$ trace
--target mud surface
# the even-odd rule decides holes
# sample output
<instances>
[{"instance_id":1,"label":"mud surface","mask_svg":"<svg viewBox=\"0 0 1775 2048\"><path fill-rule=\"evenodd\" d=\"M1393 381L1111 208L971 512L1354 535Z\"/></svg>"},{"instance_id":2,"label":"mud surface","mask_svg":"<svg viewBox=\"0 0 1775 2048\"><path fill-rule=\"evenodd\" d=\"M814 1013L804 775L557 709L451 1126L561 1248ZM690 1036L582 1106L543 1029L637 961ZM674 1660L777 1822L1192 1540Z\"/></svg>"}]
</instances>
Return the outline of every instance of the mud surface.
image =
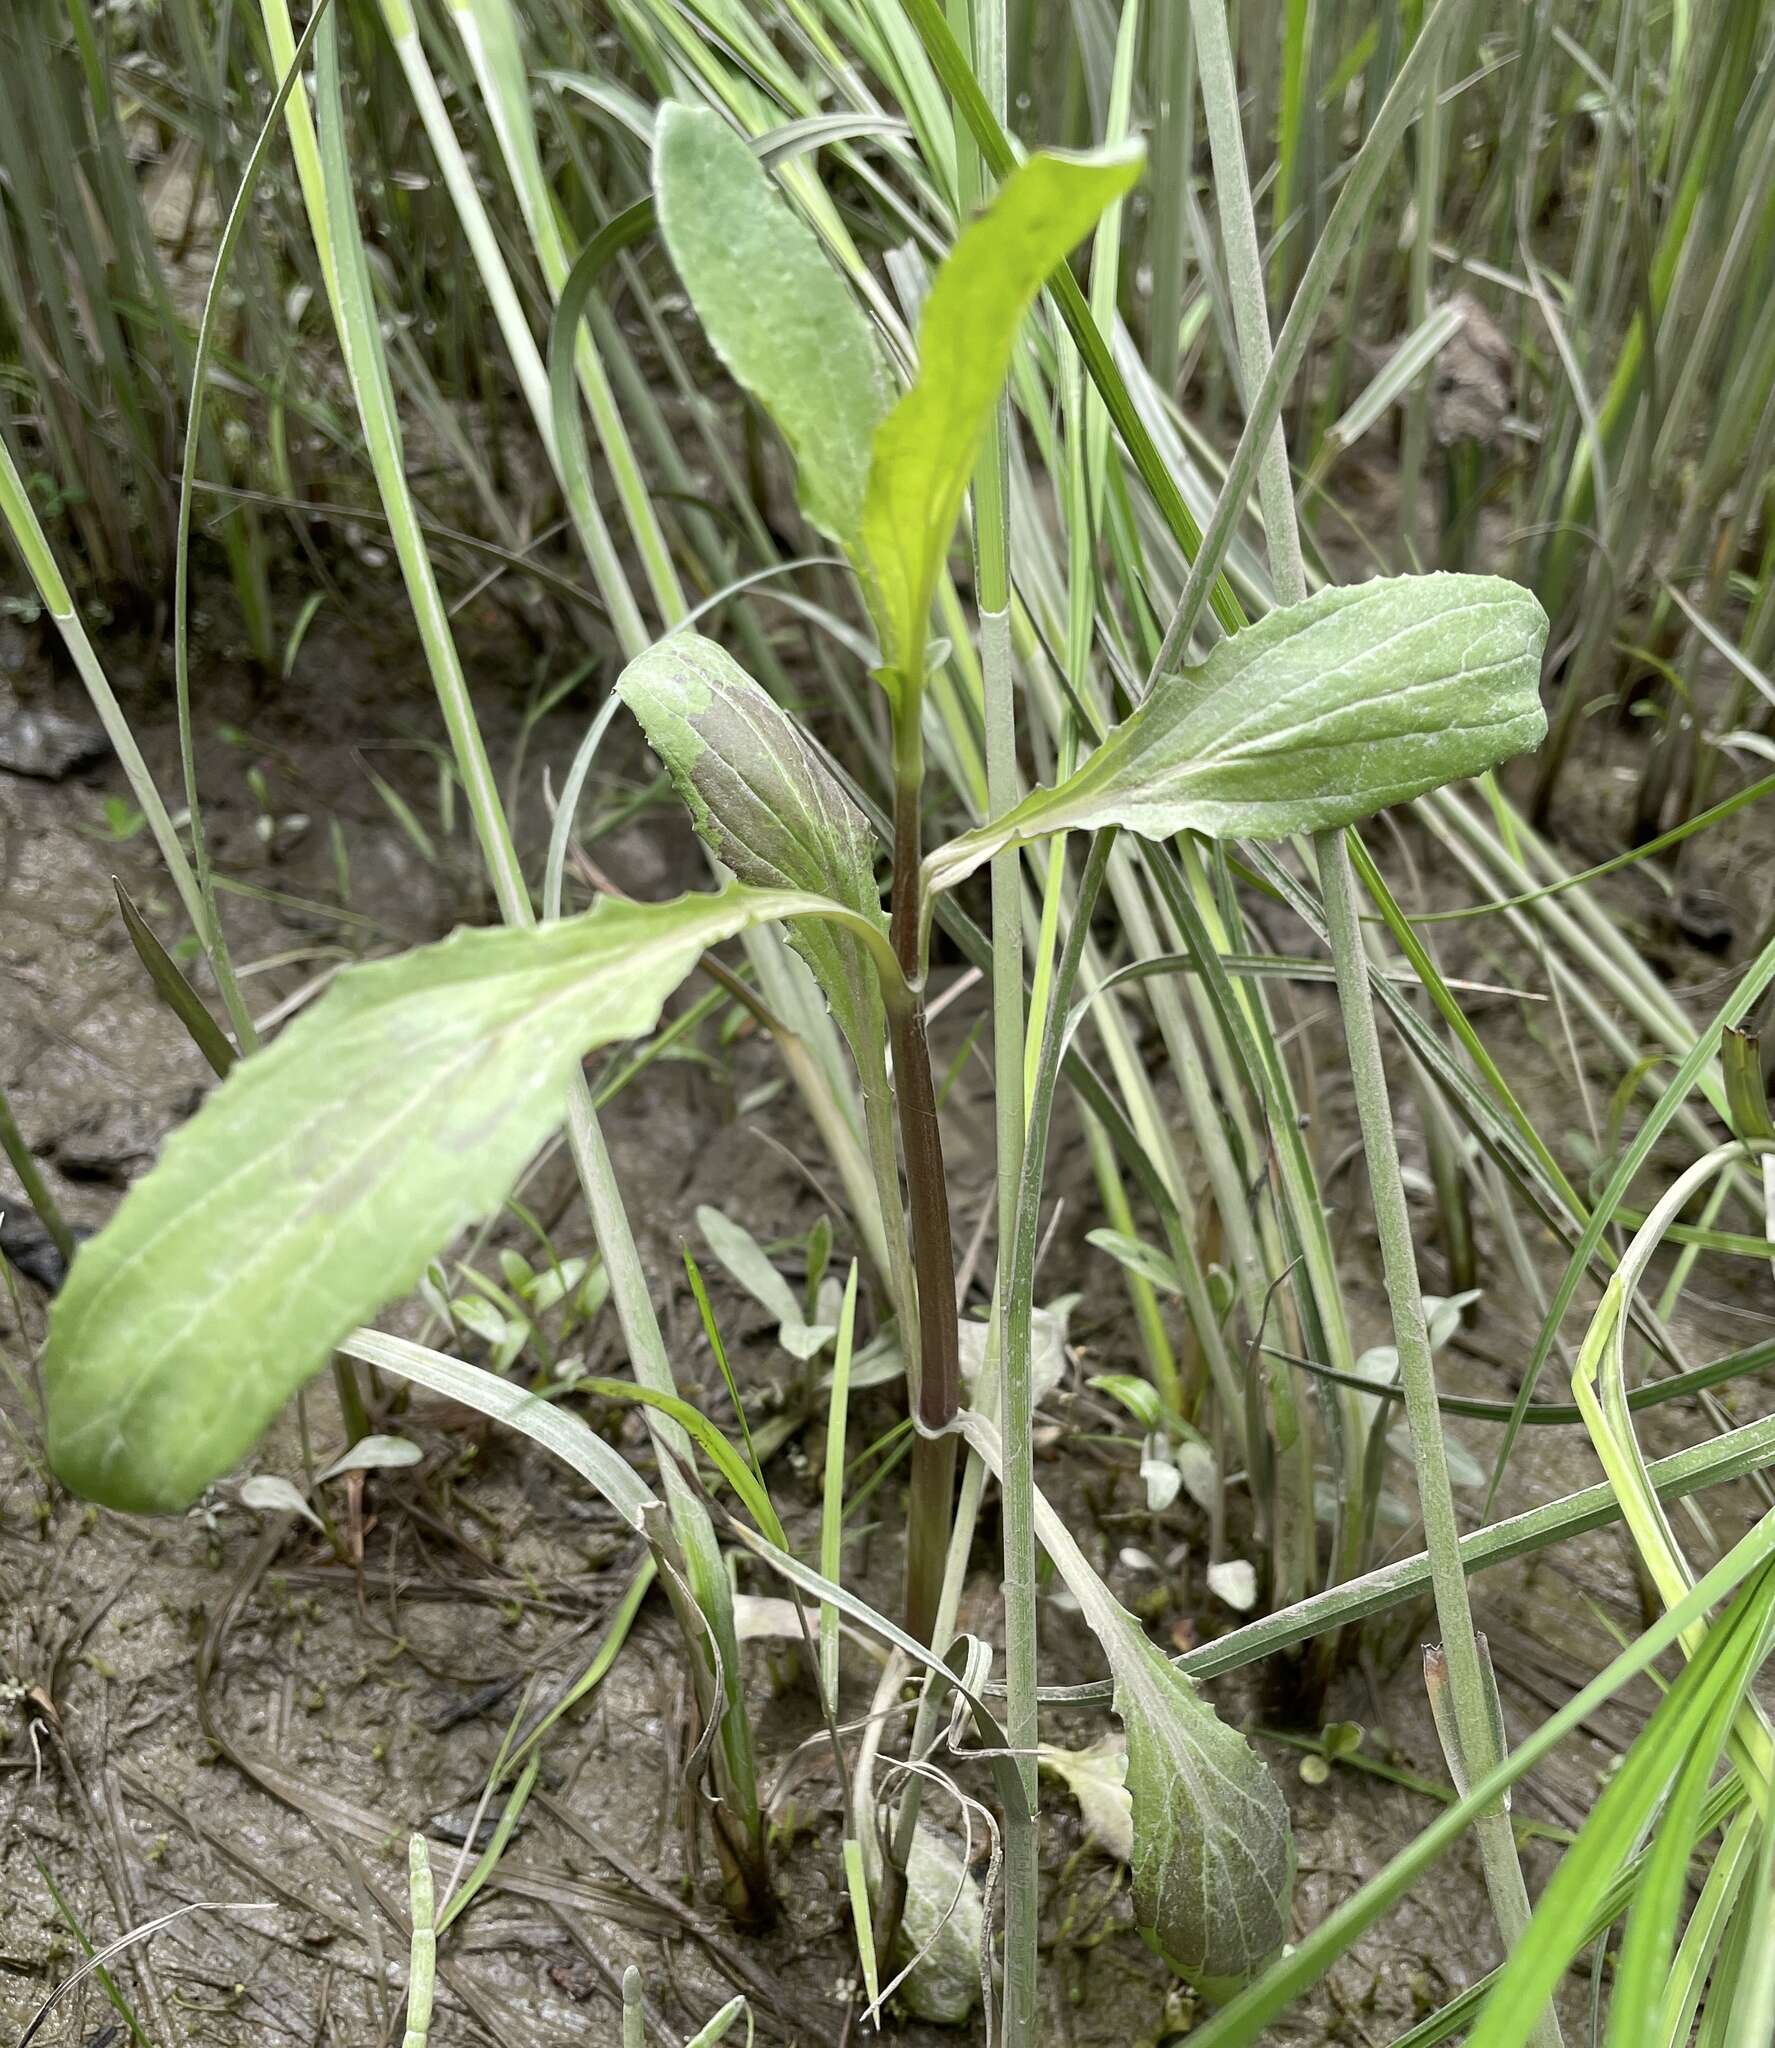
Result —
<instances>
[{"instance_id":1,"label":"mud surface","mask_svg":"<svg viewBox=\"0 0 1775 2048\"><path fill-rule=\"evenodd\" d=\"M117 1963L116 1984L152 2042L367 2044L397 2040L405 1944L404 1839L424 1828L447 1878L513 1718L529 1722L582 1672L640 1560L614 1518L534 1448L428 1403L386 1417L423 1448L423 1463L332 1494L345 1555L299 1520L255 1514L226 1486L184 1521L127 1520L72 1502L45 1481L33 1370L46 1296L26 1277L0 1309L6 1378L0 1494L0 2032L14 2035L92 1943L202 1900L235 1909L190 1914ZM682 1765L695 1736L678 1642L653 1599L606 1678L547 1741L538 1789L496 1870L444 1944L436 2042L615 2043L622 1968L642 1968L656 2040L682 2042L729 1996L745 1992L765 2038L836 2045L861 2033L839 1858L839 1792L805 1674L783 1642L747 1650L779 1836L780 1918L770 1931L740 1935L719 1909L705 1818L687 1828ZM346 962L486 917L459 798L445 800L438 723L391 591L368 589L355 616L321 615L288 682L268 683L218 657L204 670L198 720L204 811L252 1010L273 1023ZM113 875L169 940L181 924L114 764L101 758L50 780L0 770L0 1079L57 1199L77 1226L96 1226L209 1084L208 1071L153 992L117 916ZM844 1230L815 1133L756 1035L703 1033L647 1067L610 1107L606 1126L681 1377L718 1418L730 1413L685 1284L679 1250L703 1201L792 1248L824 1213ZM1207 1525L1186 1499L1155 1521L1090 1376L1135 1358L1116 1268L1081 1241L1097 1214L1083 1138L1057 1132L1050 1187L1066 1204L1042 1276L1042 1298L1082 1290L1041 1483L1161 1640L1200 1641L1238 1619L1206 1589ZM1301 1847L1298 1925L1311 1927L1424 1825L1444 1776L1416 1665L1422 1614L1397 1614L1322 1710L1364 1724L1368 1761L1310 1784L1277 1744ZM1191 2010L1131 1932L1123 1873L1089 1845L1068 1799L1048 1792L1050 2041L1129 2048L1187 2029ZM1476 1583L1513 1737L1542 1721L1643 1617L1619 1537L1607 1531ZM1495 1960L1476 1864L1461 1850L1346 1959L1275 2040L1385 2042ZM1707 841L1694 878L1732 900L1724 958L1685 937L1650 883L1628 875L1608 895L1700 1012L1769 915L1738 881L1769 846L1753 813ZM650 777L637 747L614 741L586 809L621 820L592 850L618 884L651 895L700 879L687 836L663 807L622 817ZM1482 1281L1498 1280L1444 1359L1450 1389L1509 1399L1537 1327L1494 1244L1480 1244ZM1553 1018L1505 998L1485 1012L1487 1041L1556 1148L1583 1125ZM1606 1710L1518 1795L1519 1819L1574 1826L1654 1696L1649 1686ZM1766 1269L1713 1260L1672 1330L1693 1361L1754 1340L1772 1305ZM464 639L496 762L512 766L535 669L497 614L465 621ZM755 1424L798 1414L798 1374L747 1297L717 1284L716 1303ZM977 1053L945 1108L963 1240L989 1200L990 1112ZM177 750L162 656L142 641L113 670L163 790L177 788ZM1597 737L1569 850L1579 863L1620 847L1630 741ZM1507 1510L1568 1491L1598 1476L1581 1431L1536 1430L1511 1465ZM1307 986L1289 1000L1323 1080L1314 1136L1328 1162L1349 1152L1329 990ZM579 694L534 727L516 778L529 843L545 828L541 768L558 780L593 698ZM1359 1345L1384 1341L1384 1303L1360 1278L1370 1226L1358 1166L1332 1178ZM1 700L83 718L83 702L31 633L8 624ZM818 1436L785 1424L770 1481L798 1544L817 1532ZM1443 944L1449 970L1538 989L1535 958L1492 925ZM853 1584L891 1605L900 1507L890 1487L846 1554ZM563 1258L591 1249L568 1176L547 1161L524 1193ZM91 1977L59 2007L42 2039L120 2044L119 2014ZM1737 1535L1759 1503L1740 1486L1675 1521L1697 1557ZM1101 1676L1088 1636L1051 1600L1043 1653L1056 1683ZM996 1515L987 1509L963 1624L997 1636ZM1711 1425L1684 1403L1646 1417L1650 1454L1698 1440ZM1215 1687L1223 1711L1278 1721L1285 1705L1252 1676ZM259 1473L300 1475L303 1447L292 1415L253 1461ZM1468 894L1413 829L1423 906ZM462 1255L496 1277L501 1247L537 1255L536 1238L511 1220ZM332 1391L317 1382L303 1411L320 1462L339 1445ZM621 1365L608 1309L575 1338L591 1373ZM939 1063L961 1051L982 999L972 988L944 1015ZM856 1400L853 1451L891 1426L895 1403L883 1392ZM1605 1117L1619 1062L1580 1041ZM600 1427L644 1457L634 1418L589 1405ZM1051 1740L1090 1741L1104 1717L1056 1715ZM1456 1434L1488 1466L1496 1428L1463 1422ZM1399 1102L1408 1159L1424 1159L1414 1106ZM1532 1247L1550 1287L1561 1263L1551 1238ZM1731 1402L1741 1420L1765 1399L1744 1382ZM862 1657L846 1710L867 1708ZM1426 1224L1427 1284L1444 1272ZM1532 1885L1552 1851L1530 1846Z\"/></svg>"}]
</instances>

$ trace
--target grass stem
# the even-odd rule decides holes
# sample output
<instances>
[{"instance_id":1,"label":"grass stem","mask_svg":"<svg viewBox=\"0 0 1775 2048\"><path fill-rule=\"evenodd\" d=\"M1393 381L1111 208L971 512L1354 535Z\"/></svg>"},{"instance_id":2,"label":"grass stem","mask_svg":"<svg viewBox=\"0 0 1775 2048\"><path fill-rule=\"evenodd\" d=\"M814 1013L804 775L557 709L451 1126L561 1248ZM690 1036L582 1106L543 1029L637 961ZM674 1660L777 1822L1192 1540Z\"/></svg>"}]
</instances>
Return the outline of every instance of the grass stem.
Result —
<instances>
[{"instance_id":1,"label":"grass stem","mask_svg":"<svg viewBox=\"0 0 1775 2048\"><path fill-rule=\"evenodd\" d=\"M1117 835L1111 827L1093 837L1064 950L1054 975L1044 1018L1018 1185L1016 1214L1005 1281L1004 1356L1005 1455L1002 1476L1005 1566L1007 1737L1021 1771L1034 1778L1034 1751L1038 1740L1034 1621L1036 1608L1036 1515L1033 1458L1033 1314L1041 1196L1051 1119L1067 1033L1068 1013L1091 921ZM1037 2039L1039 1885L1032 1867L1021 1891L1008 1894L1004 2040L1008 2048L1030 2048ZM1010 1449L1013 1427L1022 1435L1021 1455ZM1014 1617L1022 1615L1024 1624L1013 1632Z\"/></svg>"},{"instance_id":2,"label":"grass stem","mask_svg":"<svg viewBox=\"0 0 1775 2048\"><path fill-rule=\"evenodd\" d=\"M1502 1760L1469 1604L1408 1206L1398 1159L1392 1111L1363 949L1353 873L1341 833L1326 833L1315 840L1374 1211L1376 1232L1394 1331L1454 1720L1469 1783L1489 1776ZM1506 1952L1514 1950L1529 1922L1529 1904L1508 1812L1499 1801L1474 1820L1492 1908ZM1562 2037L1551 2005L1533 2035L1542 2048L1556 2048Z\"/></svg>"},{"instance_id":3,"label":"grass stem","mask_svg":"<svg viewBox=\"0 0 1775 2048\"><path fill-rule=\"evenodd\" d=\"M1485 1778L1502 1762L1502 1748L1468 1602L1428 1331L1349 853L1341 830L1313 836L1387 1294L1395 1335L1456 1736L1467 1784ZM1238 96L1223 0L1191 0L1202 87L1208 116L1232 301L1248 392L1263 390L1272 369L1270 335L1249 182L1238 130ZM1262 444L1257 472L1273 581L1280 603L1299 602L1307 590L1279 406ZM1528 1899L1507 1810L1500 1801L1480 1811L1474 1822L1493 1911L1506 1954L1515 1949L1529 1923ZM1539 2048L1556 2048L1561 2036L1550 2005L1534 2030Z\"/></svg>"}]
</instances>

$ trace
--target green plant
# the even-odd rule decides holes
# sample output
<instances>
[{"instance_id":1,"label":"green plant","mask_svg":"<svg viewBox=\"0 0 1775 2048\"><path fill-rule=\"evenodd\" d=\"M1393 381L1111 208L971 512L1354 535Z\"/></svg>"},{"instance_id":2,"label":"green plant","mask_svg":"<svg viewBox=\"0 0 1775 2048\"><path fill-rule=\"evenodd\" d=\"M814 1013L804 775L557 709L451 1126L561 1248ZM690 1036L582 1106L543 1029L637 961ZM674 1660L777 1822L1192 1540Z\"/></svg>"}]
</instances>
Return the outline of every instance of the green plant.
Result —
<instances>
[{"instance_id":1,"label":"green plant","mask_svg":"<svg viewBox=\"0 0 1775 2048\"><path fill-rule=\"evenodd\" d=\"M1103 835L1049 999L1052 1046L1115 827L1162 839L1187 827L1216 838L1324 830L1514 754L1537 737L1540 612L1528 595L1489 578L1422 579L1324 593L1227 640L1200 665L1161 678L1152 696L1070 776L981 830L921 857L925 620L1018 319L1058 256L1138 168L1127 154L1103 160L1033 158L955 248L926 304L918 380L891 410L866 327L847 330L858 376L812 419L789 413L805 500L853 554L880 634L896 739L894 909L881 914L870 828L792 724L712 642L674 635L632 663L622 688L719 858L740 878L716 895L657 905L614 904L535 930L513 897L514 926L351 972L274 1047L243 1062L77 1264L56 1309L46 1370L53 1462L81 1490L137 1510L180 1507L247 1448L281 1403L357 1322L407 1287L462 1226L496 1207L561 1111L562 1089L589 1047L643 1033L705 947L750 926L786 917L856 1056L866 1104L889 1099L883 1042L892 1044L916 1299L899 1302L917 1434L909 1534L909 1627L933 1642L960 1396L944 1173L920 1009L933 901L996 851L1073 826ZM1246 1748L1179 1684L1149 1692L1124 1664L1139 1631L1112 1603L1087 1608L1118 1670L1131 1733L1137 1896L1147 1931L1181 1969L1214 1984L1249 1975L1284 1934L1291 1862L1285 1820L1259 1767L1235 1796L1223 1773ZM794 275L815 253L744 150L713 117L667 114L660 125L660 195L668 239L727 358L768 390L775 359L755 305L722 295L749 275ZM1034 1530L1026 1289L1006 1296L1003 1486L1007 1501L1007 1585L1034 1588L1033 1568L1015 1553ZM1238 1841L1251 1875L1225 1864L1209 1891L1228 1907L1252 1884L1269 1905L1201 1922L1188 1863ZM1223 1795L1269 1802L1271 1842L1216 1814ZM1217 1766L1174 1782L1172 1742L1231 1745ZM737 214L732 230L685 253L672 221L688 206L699 223ZM1012 1714L1033 1722L1034 1664L1012 1662ZM1051 1051L1037 1070L1035 1133L1044 1133L1058 1068ZM901 1199L891 1152L876 1144L882 1210L897 1217ZM1018 1219L1032 1218L1043 1149L1028 1151ZM485 839L498 844L496 815L469 779Z\"/></svg>"},{"instance_id":2,"label":"green plant","mask_svg":"<svg viewBox=\"0 0 1775 2048\"><path fill-rule=\"evenodd\" d=\"M406 2014L402 2048L427 2048L435 1990L437 1934L436 1930L434 1882L425 1838L415 1833L409 1840L409 1906L411 1926Z\"/></svg>"},{"instance_id":3,"label":"green plant","mask_svg":"<svg viewBox=\"0 0 1775 2048\"><path fill-rule=\"evenodd\" d=\"M1767 1992L1763 1732L1745 1702L1766 1645L1748 1608L1707 1621L1659 1500L1768 1463L1761 1424L1646 1468L1630 1420L1655 1400L1696 1400L1762 1366L1755 1351L1686 1370L1672 1315L1699 1255L1758 1256L1767 1135L1739 1066L1487 772L1541 730L1536 688L1547 621L1562 666L1536 821L1597 695L1650 692L1636 830L1683 815L1643 848L1602 865L1690 854L1758 791L1707 804L1710 782L1767 744L1773 350L1753 311L1769 278L1768 30L1754 10L1239 8L1236 44L1214 0L1057 11L1028 0L808 0L769 22L737 0L620 9L595 44L566 10L462 0L311 15L301 41L274 0L263 29L281 95L244 155L213 111L259 64L259 24L227 17L212 50L193 5L131 23L143 75L233 198L195 337L145 304L159 289L117 143L97 171L122 253L77 333L67 277L90 297L107 270L90 234L60 273L41 248L17 257L29 491L0 463L0 498L27 565L112 735L244 1054L137 916L130 935L163 997L231 1080L76 1266L48 1363L54 1449L73 1476L115 1498L166 1504L239 1456L288 1393L337 1346L351 1434L366 1426L353 1373L404 1355L348 1331L430 1265L468 1219L490 1215L562 1115L661 1474L643 1504L605 1462L684 1627L701 1716L717 1733L718 1837L736 1910L758 1911L768 1885L731 1589L699 1482L711 1466L819 1612L822 1699L837 1714L840 1615L877 1631L923 1672L907 1766L875 1814L846 1811L847 1878L872 2003L942 1840L918 1817L943 1725L961 1580L992 1475L1003 1489L1007 1688L995 1784L1004 1821L1009 2039L1038 2033L1038 1546L1100 1630L1144 1762L1131 1771L1143 1927L1202 1980L1259 1974L1217 2026L1235 2039L1271 2017L1465 1825L1477 1827L1506 1948L1493 2032L1537 2017L1564 1962L1628 1910L1619 2038L1682 2039L1717 1964L1703 2040L1750 2038ZM285 414L336 453L388 523L501 917L508 926L343 978L302 1022L256 1052L217 908L190 745L192 511L255 404L270 422L262 498L297 499ZM819 1572L788 1556L758 1472L680 1398L589 1094L576 1076L585 1047L648 1030L700 957L769 1036L811 1110L850 1207L860 1277L834 1380ZM1033 1486L1037 1261L1048 1131L1080 1120L1117 1246L1144 1371L1125 1403L1174 1472L1189 1452L1218 1540L1243 1472L1258 1588L1277 1610L1166 1666L1054 1526ZM494 533L476 568L532 576L621 653L624 697L737 885L677 905L610 905L566 920L575 816L602 720L571 774L539 884L518 858L449 620L446 529L403 459L422 419ZM1463 1575L1622 1515L1653 1584L1686 1618L1634 1647L1609 1684L1680 1638L1700 1671L1601 1806L1537 1921L1496 1790L1525 1765L1499 1756ZM1279 1654L1309 1711L1364 1616L1430 1588L1452 1687L1449 1775L1466 1789L1406 1864L1263 1970L1286 1924L1286 1827L1252 1752L1184 1682ZM1508 1047L1437 955L1437 926L1347 826L1386 802L1553 997L1575 1101L1599 1051L1622 1077L1587 1152L1513 1093ZM999 1220L986 1369L960 1382L947 1179L921 1005L940 942L990 974ZM1442 1237L1492 1254L1540 1315L1516 1400L1457 1404L1437 1390L1381 1031L1397 1033L1425 1119ZM48 534L109 581L143 533L172 550L188 817L175 825L148 776ZM865 1610L841 1584L848 1381L858 1320L898 1331L911 1477L902 1622ZM1440 1417L1503 1423L1492 1496L1520 1430L1583 1422L1609 1483L1461 1535L1444 1467ZM1400 406L1399 518L1362 540L1388 562L1464 570L1507 527L1500 558L1535 595L1492 576L1326 579L1357 442ZM656 228L715 353L788 445L807 522L845 559L795 554L758 485L775 460L749 435L743 458L694 365L646 239ZM1361 1190L1324 1146L1327 1083L1354 1081L1399 1383L1358 1350L1360 1252L1335 1240ZM511 384L589 587L535 558L469 391ZM1247 1929L1175 1915L1177 1880L1227 1867L1192 1769L1216 1759L1243 1799L1254 1842ZM1388 1418L1408 1414L1427 1554L1371 1571ZM1449 421L1441 383L1481 300L1503 336L1497 419L1482 435ZM112 133L103 54L82 11L56 50L63 135ZM497 1368L538 1329L519 1280L487 1270L458 1297ZM302 398L302 347L330 313L356 424ZM1581 1354L1575 1402L1537 1385L1593 1280L1607 1291ZM1697 1160L1639 1229L1634 1183L1661 1136ZM1335 979L1344 1050L1299 1027L1290 984ZM285 114L298 185L278 210L252 196ZM1715 1819L1730 1829L1680 1939L1681 1883ZM318 282L305 334L263 319L278 281ZM521 1427L528 1407L495 1370L458 1386ZM176 521L153 495L189 392ZM1765 947L1719 1007L1735 1027L1769 982ZM354 1164L345 1145L361 1103L397 1135ZM474 291L439 290L428 252L455 237ZM1408 2038L1470 2023L1485 1993L1455 1999ZM1311 958L1278 956L1265 920L1286 910ZM1022 160L1018 131L1095 146ZM1148 124L1151 207L1125 204ZM830 1321L766 1288L785 1331ZM1656 1302L1640 1284L1656 1243L1675 1253ZM971 590L950 559L959 516L972 542ZM236 322L231 260L256 266Z\"/></svg>"}]
</instances>

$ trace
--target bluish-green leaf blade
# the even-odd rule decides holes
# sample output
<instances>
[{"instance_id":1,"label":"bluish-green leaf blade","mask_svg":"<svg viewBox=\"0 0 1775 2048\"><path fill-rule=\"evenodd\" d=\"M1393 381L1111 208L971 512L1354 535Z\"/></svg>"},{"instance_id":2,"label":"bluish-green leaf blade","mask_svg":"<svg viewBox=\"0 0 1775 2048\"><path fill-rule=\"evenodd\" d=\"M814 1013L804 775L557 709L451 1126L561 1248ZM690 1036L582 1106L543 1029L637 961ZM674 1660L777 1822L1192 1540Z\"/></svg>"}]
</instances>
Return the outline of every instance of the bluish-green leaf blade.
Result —
<instances>
[{"instance_id":1,"label":"bluish-green leaf blade","mask_svg":"<svg viewBox=\"0 0 1775 2048\"><path fill-rule=\"evenodd\" d=\"M1226 1723L1113 1595L1087 1559L1065 1522L1038 1490L1033 1503L1038 1536L1111 1666L1114 1708L1127 1738L1126 1786L1131 1810L1131 1872L1136 1926L1148 1943L1190 1981L1217 1999L1258 1974L1290 1937L1295 1853L1288 1808L1276 1780L1244 1736ZM964 1410L958 1426L972 1448L1002 1481L1003 1450L996 1427L977 1414Z\"/></svg>"},{"instance_id":2,"label":"bluish-green leaf blade","mask_svg":"<svg viewBox=\"0 0 1775 2048\"><path fill-rule=\"evenodd\" d=\"M876 431L862 523L862 551L887 670L897 676L920 676L933 597L989 419L1006 377L1018 328L1042 284L1109 206L1136 183L1145 158L1137 145L1086 155L1038 154L1008 176L992 206L960 235L932 284L921 319L917 380Z\"/></svg>"},{"instance_id":3,"label":"bluish-green leaf blade","mask_svg":"<svg viewBox=\"0 0 1775 2048\"><path fill-rule=\"evenodd\" d=\"M468 1225L496 1208L561 1116L572 1067L592 1047L648 1031L703 949L758 921L814 908L813 898L734 887L655 905L608 900L583 916L532 930L463 930L440 944L350 970L268 1049L240 1062L77 1258L52 1311L44 1373L51 1463L71 1489L126 1511L178 1511L245 1453L287 1398L347 1332L415 1284L426 1263Z\"/></svg>"},{"instance_id":4,"label":"bluish-green leaf blade","mask_svg":"<svg viewBox=\"0 0 1775 2048\"><path fill-rule=\"evenodd\" d=\"M810 228L793 212L744 140L714 111L669 103L659 110L654 165L655 198L664 240L710 341L738 383L759 400L782 432L796 458L801 502L810 522L848 548L857 545L872 437L891 397L885 367L872 327Z\"/></svg>"},{"instance_id":5,"label":"bluish-green leaf blade","mask_svg":"<svg viewBox=\"0 0 1775 2048\"><path fill-rule=\"evenodd\" d=\"M1295 1855L1288 1809L1274 1777L1243 1735L1225 1722L1147 1636L1139 1621L1105 1597L1089 1616L1112 1665L1116 1712L1126 1730L1133 1837L1132 1875L1136 1925L1151 1946L1197 1986L1216 1998L1257 1975L1290 1937Z\"/></svg>"},{"instance_id":6,"label":"bluish-green leaf blade","mask_svg":"<svg viewBox=\"0 0 1775 2048\"><path fill-rule=\"evenodd\" d=\"M797 724L719 645L692 632L679 632L659 641L627 665L617 691L633 712L710 850L743 882L760 887L818 892L839 902L886 933L875 871L877 844L872 828ZM874 972L855 934L820 919L793 919L789 930L853 1046L880 1044L882 1031L880 995Z\"/></svg>"},{"instance_id":7,"label":"bluish-green leaf blade","mask_svg":"<svg viewBox=\"0 0 1775 2048\"><path fill-rule=\"evenodd\" d=\"M1538 685L1548 621L1536 598L1520 586L1492 576L1437 574L1329 587L1217 644L1201 665L1161 679L1151 695L1064 784L1036 791L1010 813L937 849L925 866L931 888L951 888L1000 849L1064 830L1120 825L1152 839L1190 829L1218 839L1271 839L1347 825L1390 805L1488 769L1538 744L1546 729Z\"/></svg>"}]
</instances>

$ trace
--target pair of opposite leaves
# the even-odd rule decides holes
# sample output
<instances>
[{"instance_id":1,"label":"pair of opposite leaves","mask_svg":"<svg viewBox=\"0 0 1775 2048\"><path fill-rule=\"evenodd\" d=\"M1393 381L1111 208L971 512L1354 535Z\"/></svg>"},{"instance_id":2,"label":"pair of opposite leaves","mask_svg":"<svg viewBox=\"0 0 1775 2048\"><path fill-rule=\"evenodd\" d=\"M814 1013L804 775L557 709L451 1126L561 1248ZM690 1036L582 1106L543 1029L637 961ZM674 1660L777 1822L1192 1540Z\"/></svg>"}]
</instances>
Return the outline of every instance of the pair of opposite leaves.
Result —
<instances>
[{"instance_id":1,"label":"pair of opposite leaves","mask_svg":"<svg viewBox=\"0 0 1775 2048\"><path fill-rule=\"evenodd\" d=\"M883 929L872 833L793 722L712 642L683 633L632 662L619 687L735 883L658 905L612 901L539 930L465 931L402 957L349 970L267 1050L241 1062L77 1258L53 1313L45 1373L52 1464L73 1489L125 1510L178 1511L233 1465L348 1331L412 1288L432 1256L501 1203L558 1120L568 1077L593 1047L645 1034L703 951L753 924L786 919L852 1040L872 1030ZM720 117L668 106L660 114L657 167L661 227L695 304L732 371L775 416L796 455L805 510L857 564L899 717L916 716L933 594L1021 320L1043 279L1139 172L1137 156L1033 157L960 239L927 296L913 388L890 408L879 350L848 289ZM1200 665L1166 677L1070 778L928 856L927 890L951 888L999 849L1072 828L1266 838L1337 827L1532 747L1544 729L1537 688L1546 621L1532 595L1497 578L1433 575L1326 590L1219 643ZM1139 1916L1157 1945L1197 1978L1237 1978L1256 1968L1285 1935L1293 1858L1282 1801L1256 1759L1104 1593L1097 1618L1129 1730Z\"/></svg>"}]
</instances>

